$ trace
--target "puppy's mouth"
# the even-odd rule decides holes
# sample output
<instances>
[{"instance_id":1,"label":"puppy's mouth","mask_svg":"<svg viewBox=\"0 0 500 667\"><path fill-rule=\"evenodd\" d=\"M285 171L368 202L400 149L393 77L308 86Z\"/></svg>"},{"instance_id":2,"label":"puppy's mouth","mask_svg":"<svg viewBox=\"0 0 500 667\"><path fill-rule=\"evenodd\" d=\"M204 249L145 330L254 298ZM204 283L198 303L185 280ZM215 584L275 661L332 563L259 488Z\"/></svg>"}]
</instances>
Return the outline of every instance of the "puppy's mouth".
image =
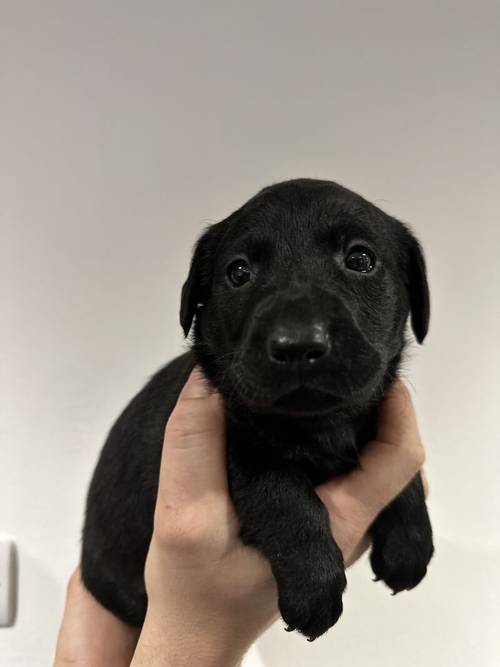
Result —
<instances>
[{"instance_id":1,"label":"puppy's mouth","mask_svg":"<svg viewBox=\"0 0 500 667\"><path fill-rule=\"evenodd\" d=\"M259 365L252 356L236 359L231 366L231 373L228 379L228 395L233 397L251 412L271 415L276 414L287 415L291 417L326 416L330 414L356 410L375 392L380 380L383 367L380 356L374 350L370 357L371 348L363 354L360 353L355 357L346 353L320 365L312 364L310 368L303 365L282 369L271 364Z\"/></svg>"},{"instance_id":2,"label":"puppy's mouth","mask_svg":"<svg viewBox=\"0 0 500 667\"><path fill-rule=\"evenodd\" d=\"M275 401L271 408L271 412L300 416L312 416L326 414L334 410L339 407L339 398L325 391L311 388L302 384L300 386L285 394Z\"/></svg>"}]
</instances>

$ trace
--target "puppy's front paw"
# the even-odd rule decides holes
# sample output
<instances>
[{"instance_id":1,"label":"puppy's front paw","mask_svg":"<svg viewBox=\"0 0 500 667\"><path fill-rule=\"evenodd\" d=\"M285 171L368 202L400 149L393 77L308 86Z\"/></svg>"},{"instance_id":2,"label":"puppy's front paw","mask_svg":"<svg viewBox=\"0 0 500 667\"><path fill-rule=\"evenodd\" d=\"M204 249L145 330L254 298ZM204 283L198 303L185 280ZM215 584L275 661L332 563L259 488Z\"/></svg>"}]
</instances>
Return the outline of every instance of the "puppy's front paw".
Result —
<instances>
[{"instance_id":1,"label":"puppy's front paw","mask_svg":"<svg viewBox=\"0 0 500 667\"><path fill-rule=\"evenodd\" d=\"M343 606L342 597L346 584L346 579L341 555L334 552L313 561L306 558L302 561L286 562L286 568L280 568L280 573L277 577L279 599L278 602L281 615L289 631L296 630L304 635L311 641L323 634L336 623L342 612Z\"/></svg>"},{"instance_id":2,"label":"puppy's front paw","mask_svg":"<svg viewBox=\"0 0 500 667\"><path fill-rule=\"evenodd\" d=\"M377 579L383 581L392 589L394 594L411 589L418 585L425 575L434 550L430 525L426 521L419 524L405 524L401 520L379 526L372 534L373 543L370 556L372 569Z\"/></svg>"}]
</instances>

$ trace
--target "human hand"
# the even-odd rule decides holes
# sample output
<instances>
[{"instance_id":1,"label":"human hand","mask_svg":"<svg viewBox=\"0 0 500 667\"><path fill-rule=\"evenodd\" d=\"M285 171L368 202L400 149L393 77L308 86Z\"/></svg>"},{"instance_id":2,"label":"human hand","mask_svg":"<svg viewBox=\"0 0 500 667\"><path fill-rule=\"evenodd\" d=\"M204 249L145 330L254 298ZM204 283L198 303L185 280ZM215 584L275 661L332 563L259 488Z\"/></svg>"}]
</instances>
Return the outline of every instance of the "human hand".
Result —
<instances>
[{"instance_id":1,"label":"human hand","mask_svg":"<svg viewBox=\"0 0 500 667\"><path fill-rule=\"evenodd\" d=\"M256 550L243 546L238 537L238 520L228 493L223 404L220 395L211 389L199 370L195 369L184 387L166 428L153 535L146 563L145 578L148 595L148 610L132 665L173 665L196 664L201 667L237 665L250 645L278 616L276 588L268 562ZM424 453L409 392L401 382L396 382L381 406L377 439L367 445L362 453L360 469L321 485L316 490L330 513L332 531L348 566L367 548L366 531L379 512L405 487L420 469L424 461Z\"/></svg>"},{"instance_id":2,"label":"human hand","mask_svg":"<svg viewBox=\"0 0 500 667\"><path fill-rule=\"evenodd\" d=\"M198 370L189 379L169 420L166 431L154 530L146 568L146 582L149 598L148 612L132 665L173 665L196 664L200 667L236 665L248 647L278 616L275 584L268 563L258 552L242 545L238 539L238 522L227 490L223 407L221 398L209 388ZM369 546L365 532L375 517L406 485L423 464L424 453L409 392L401 382L397 382L386 397L380 411L377 441L368 444L362 454L360 469L321 485L316 490L329 511L333 533L348 566ZM140 631L126 625L101 606L83 586L78 569L71 578L68 588L66 606L57 644L55 666L126 667L132 659Z\"/></svg>"}]
</instances>

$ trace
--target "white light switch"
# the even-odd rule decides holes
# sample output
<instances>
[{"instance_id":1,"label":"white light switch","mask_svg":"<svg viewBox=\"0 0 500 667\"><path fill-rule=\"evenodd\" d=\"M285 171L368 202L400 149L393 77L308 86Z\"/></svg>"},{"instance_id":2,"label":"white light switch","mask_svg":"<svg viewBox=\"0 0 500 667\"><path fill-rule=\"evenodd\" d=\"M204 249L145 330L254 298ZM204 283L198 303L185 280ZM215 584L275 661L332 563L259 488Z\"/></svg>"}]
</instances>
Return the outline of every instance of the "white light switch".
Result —
<instances>
[{"instance_id":1,"label":"white light switch","mask_svg":"<svg viewBox=\"0 0 500 667\"><path fill-rule=\"evenodd\" d=\"M7 627L14 624L15 616L16 586L16 575L17 575L15 546L12 540L0 536L0 627Z\"/></svg>"}]
</instances>

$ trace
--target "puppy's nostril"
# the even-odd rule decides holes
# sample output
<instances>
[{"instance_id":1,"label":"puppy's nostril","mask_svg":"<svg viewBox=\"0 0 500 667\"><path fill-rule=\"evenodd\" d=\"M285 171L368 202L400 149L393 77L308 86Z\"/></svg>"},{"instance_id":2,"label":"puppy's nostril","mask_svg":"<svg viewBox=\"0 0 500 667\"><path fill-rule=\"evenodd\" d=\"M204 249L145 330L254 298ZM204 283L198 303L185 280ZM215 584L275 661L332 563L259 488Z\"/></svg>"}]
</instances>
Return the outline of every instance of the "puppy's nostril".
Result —
<instances>
[{"instance_id":1,"label":"puppy's nostril","mask_svg":"<svg viewBox=\"0 0 500 667\"><path fill-rule=\"evenodd\" d=\"M305 360L312 363L324 356L327 351L326 345L325 347L318 347L314 349L308 350L304 356Z\"/></svg>"},{"instance_id":2,"label":"puppy's nostril","mask_svg":"<svg viewBox=\"0 0 500 667\"><path fill-rule=\"evenodd\" d=\"M328 354L329 348L329 344L328 340L322 341L318 341L296 338L279 337L276 339L271 339L268 343L268 351L269 357L273 362L281 364L304 363L312 364Z\"/></svg>"},{"instance_id":3,"label":"puppy's nostril","mask_svg":"<svg viewBox=\"0 0 500 667\"><path fill-rule=\"evenodd\" d=\"M277 362L280 363L287 363L289 360L287 356L284 352L276 351L276 350L271 353L271 355L272 359Z\"/></svg>"}]
</instances>

